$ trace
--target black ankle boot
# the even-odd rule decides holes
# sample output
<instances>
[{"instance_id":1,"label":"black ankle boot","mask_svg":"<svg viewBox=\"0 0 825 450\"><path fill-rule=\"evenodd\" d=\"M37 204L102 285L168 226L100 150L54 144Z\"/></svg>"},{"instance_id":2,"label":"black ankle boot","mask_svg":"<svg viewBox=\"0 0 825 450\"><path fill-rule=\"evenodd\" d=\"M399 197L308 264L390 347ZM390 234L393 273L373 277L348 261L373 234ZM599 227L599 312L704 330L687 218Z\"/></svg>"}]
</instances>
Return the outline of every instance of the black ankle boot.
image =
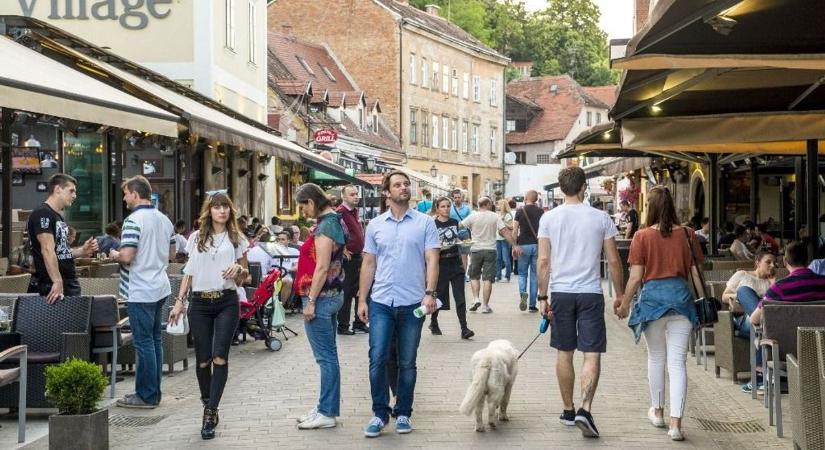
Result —
<instances>
[{"instance_id":1,"label":"black ankle boot","mask_svg":"<svg viewBox=\"0 0 825 450\"><path fill-rule=\"evenodd\" d=\"M442 333L438 324L438 322L431 322L430 326L429 324L429 330L430 328L432 334L435 335L442 335Z\"/></svg>"},{"instance_id":2,"label":"black ankle boot","mask_svg":"<svg viewBox=\"0 0 825 450\"><path fill-rule=\"evenodd\" d=\"M214 409L204 408L203 420L201 432L202 439L207 440L213 439L215 436L215 429L218 423L218 408Z\"/></svg>"}]
</instances>

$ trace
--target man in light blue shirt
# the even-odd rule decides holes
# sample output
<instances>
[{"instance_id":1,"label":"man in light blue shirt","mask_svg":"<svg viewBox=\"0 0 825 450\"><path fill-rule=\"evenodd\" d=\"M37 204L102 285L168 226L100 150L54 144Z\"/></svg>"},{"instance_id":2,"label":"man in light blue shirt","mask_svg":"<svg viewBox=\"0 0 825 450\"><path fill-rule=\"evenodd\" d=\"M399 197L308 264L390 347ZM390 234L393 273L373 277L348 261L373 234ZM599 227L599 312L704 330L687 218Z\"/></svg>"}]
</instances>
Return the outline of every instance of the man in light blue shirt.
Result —
<instances>
[{"instance_id":1,"label":"man in light blue shirt","mask_svg":"<svg viewBox=\"0 0 825 450\"><path fill-rule=\"evenodd\" d=\"M401 171L389 173L384 179L382 189L390 208L371 221L367 227L361 272L358 314L362 322L370 324L369 373L374 416L365 429L365 437L378 437L390 417L387 368L391 341L397 338L398 372L397 399L395 407L396 431L402 435L412 431L410 420L417 374L416 359L424 318L416 318L413 310L422 305L430 314L437 309L434 294L437 285L440 249L441 245L434 219L410 208L410 179ZM367 298L370 294L368 286L372 286L371 303L367 305Z\"/></svg>"},{"instance_id":2,"label":"man in light blue shirt","mask_svg":"<svg viewBox=\"0 0 825 450\"><path fill-rule=\"evenodd\" d=\"M420 201L418 203L416 207L417 211L418 211L424 214L430 214L432 207L433 202L432 199L432 194L428 191L424 189L423 194L424 198Z\"/></svg>"},{"instance_id":3,"label":"man in light blue shirt","mask_svg":"<svg viewBox=\"0 0 825 450\"><path fill-rule=\"evenodd\" d=\"M816 274L825 276L825 259L816 259L811 262L808 268Z\"/></svg>"}]
</instances>

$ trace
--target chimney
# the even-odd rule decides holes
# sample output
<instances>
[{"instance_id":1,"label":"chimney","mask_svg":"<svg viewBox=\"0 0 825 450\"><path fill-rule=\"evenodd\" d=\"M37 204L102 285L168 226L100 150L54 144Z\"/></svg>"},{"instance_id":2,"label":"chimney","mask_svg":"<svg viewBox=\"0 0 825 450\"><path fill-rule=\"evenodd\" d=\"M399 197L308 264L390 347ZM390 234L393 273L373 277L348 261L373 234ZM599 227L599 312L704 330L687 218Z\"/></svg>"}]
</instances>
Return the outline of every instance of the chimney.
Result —
<instances>
[{"instance_id":1,"label":"chimney","mask_svg":"<svg viewBox=\"0 0 825 450\"><path fill-rule=\"evenodd\" d=\"M648 22L651 6L651 0L635 0L634 11L634 34L638 33L644 26Z\"/></svg>"},{"instance_id":2,"label":"chimney","mask_svg":"<svg viewBox=\"0 0 825 450\"><path fill-rule=\"evenodd\" d=\"M440 17L439 11L440 9L441 8L437 5L433 4L429 4L425 6L425 8L426 12L431 15L436 17Z\"/></svg>"}]
</instances>

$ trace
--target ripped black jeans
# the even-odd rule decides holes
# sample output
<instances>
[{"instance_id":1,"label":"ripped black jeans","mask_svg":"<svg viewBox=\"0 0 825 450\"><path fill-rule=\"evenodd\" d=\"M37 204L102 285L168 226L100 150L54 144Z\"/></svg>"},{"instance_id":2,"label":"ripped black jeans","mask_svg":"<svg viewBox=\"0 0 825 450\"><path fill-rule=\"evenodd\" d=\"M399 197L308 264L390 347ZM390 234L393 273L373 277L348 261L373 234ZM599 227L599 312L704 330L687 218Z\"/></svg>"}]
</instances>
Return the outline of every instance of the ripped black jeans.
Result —
<instances>
[{"instance_id":1,"label":"ripped black jeans","mask_svg":"<svg viewBox=\"0 0 825 450\"><path fill-rule=\"evenodd\" d=\"M197 293L193 293L190 300L189 317L190 329L194 340L196 360L196 374L201 394L201 399L208 408L217 409L228 378L228 355L232 339L239 322L240 311L237 291L228 289L223 291L221 297L216 299L207 299L199 298Z\"/></svg>"}]
</instances>

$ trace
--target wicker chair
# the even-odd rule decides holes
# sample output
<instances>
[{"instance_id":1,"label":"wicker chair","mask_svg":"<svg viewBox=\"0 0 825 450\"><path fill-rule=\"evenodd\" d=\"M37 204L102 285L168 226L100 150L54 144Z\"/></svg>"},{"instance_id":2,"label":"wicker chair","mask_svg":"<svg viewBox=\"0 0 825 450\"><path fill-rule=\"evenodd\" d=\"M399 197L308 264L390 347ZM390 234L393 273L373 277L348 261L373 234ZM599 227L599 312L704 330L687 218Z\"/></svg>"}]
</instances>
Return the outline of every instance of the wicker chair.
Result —
<instances>
[{"instance_id":1,"label":"wicker chair","mask_svg":"<svg viewBox=\"0 0 825 450\"><path fill-rule=\"evenodd\" d=\"M169 263L167 270L167 274L170 275L181 275L183 271L183 267L186 265L182 263ZM174 291L173 294L175 294Z\"/></svg>"},{"instance_id":2,"label":"wicker chair","mask_svg":"<svg viewBox=\"0 0 825 450\"><path fill-rule=\"evenodd\" d=\"M753 261L740 261L732 260L718 261L718 260L713 262L712 267L713 270L738 270L743 269L748 270L752 270L753 266Z\"/></svg>"},{"instance_id":3,"label":"wicker chair","mask_svg":"<svg viewBox=\"0 0 825 450\"><path fill-rule=\"evenodd\" d=\"M825 301L810 302L806 303L763 301L762 337L760 341L763 357L763 372L765 379L765 398L769 412L769 424L777 426L777 433L778 437L783 437L780 380L782 376L787 376L785 355L798 349L796 327L810 327L821 326L825 321Z\"/></svg>"},{"instance_id":4,"label":"wicker chair","mask_svg":"<svg viewBox=\"0 0 825 450\"><path fill-rule=\"evenodd\" d=\"M824 419L825 417L825 331L819 331L817 334L817 348L820 356L818 365L819 367L819 381L820 389L821 411Z\"/></svg>"},{"instance_id":5,"label":"wicker chair","mask_svg":"<svg viewBox=\"0 0 825 450\"><path fill-rule=\"evenodd\" d=\"M120 278L78 278L79 283L82 295L94 296L109 295L117 297L119 296L120 282Z\"/></svg>"},{"instance_id":6,"label":"wicker chair","mask_svg":"<svg viewBox=\"0 0 825 450\"><path fill-rule=\"evenodd\" d=\"M113 275L118 273L120 269L120 265L116 263L107 263L109 264L92 265L90 271L90 276L94 278L108 278Z\"/></svg>"},{"instance_id":7,"label":"wicker chair","mask_svg":"<svg viewBox=\"0 0 825 450\"><path fill-rule=\"evenodd\" d=\"M22 274L18 275L0 276L0 292L5 293L27 293L31 279L31 274Z\"/></svg>"},{"instance_id":8,"label":"wicker chair","mask_svg":"<svg viewBox=\"0 0 825 450\"><path fill-rule=\"evenodd\" d=\"M0 276L4 276L8 270L9 265L9 261L7 257L4 257L0 258Z\"/></svg>"},{"instance_id":9,"label":"wicker chair","mask_svg":"<svg viewBox=\"0 0 825 450\"><path fill-rule=\"evenodd\" d=\"M28 372L27 407L32 408L50 408L54 407L45 399L45 367L59 363L71 357L88 360L90 355L90 321L92 297L67 297L53 304L48 304L44 296L19 297L16 302L11 332L0 333L0 352L20 344L28 346ZM18 390L11 386L0 387L0 408L17 408L19 399ZM20 358L11 358L5 363L0 363L0 370L16 366Z\"/></svg>"},{"instance_id":10,"label":"wicker chair","mask_svg":"<svg viewBox=\"0 0 825 450\"><path fill-rule=\"evenodd\" d=\"M188 369L188 360L187 335L174 335L168 334L165 330L165 324L169 314L170 309L174 306L175 298L179 290L182 277L170 277L171 293L164 305L161 312L162 321L164 325L164 331L162 331L164 364L167 364L167 373L174 373L174 365L179 361L183 361L183 370ZM118 354L118 364L133 366L136 361L136 356L134 347L130 344L123 347Z\"/></svg>"},{"instance_id":11,"label":"wicker chair","mask_svg":"<svg viewBox=\"0 0 825 450\"><path fill-rule=\"evenodd\" d=\"M109 295L94 296L91 315L92 339L92 354L96 356L99 363L105 366L108 362L106 356L111 354L110 389L110 397L114 399L117 370L118 349L132 341L131 333L123 333L122 328L128 319L121 320L119 316L119 306L116 297Z\"/></svg>"},{"instance_id":12,"label":"wicker chair","mask_svg":"<svg viewBox=\"0 0 825 450\"><path fill-rule=\"evenodd\" d=\"M736 270L730 269L715 269L713 270L708 270L703 272L704 277L706 282L717 281L722 281L726 282L735 274Z\"/></svg>"},{"instance_id":13,"label":"wicker chair","mask_svg":"<svg viewBox=\"0 0 825 450\"><path fill-rule=\"evenodd\" d=\"M799 327L797 331L797 349L795 354L787 353L787 361L788 383L792 421L793 441L795 448L804 450L825 448L825 420L823 416L819 378L819 365L820 359L825 358L825 353L820 353L817 344L817 334L825 332L825 328Z\"/></svg>"},{"instance_id":14,"label":"wicker chair","mask_svg":"<svg viewBox=\"0 0 825 450\"><path fill-rule=\"evenodd\" d=\"M10 385L16 382L18 383L18 443L25 443L26 415L26 395L23 394L27 391L27 365L19 362L27 360L27 345L18 345L0 352L0 365L6 360L16 356L17 363L17 367L4 368L0 368L0 387Z\"/></svg>"},{"instance_id":15,"label":"wicker chair","mask_svg":"<svg viewBox=\"0 0 825 450\"><path fill-rule=\"evenodd\" d=\"M714 325L715 355L715 377L719 377L723 368L730 373L733 382L737 383L739 373L750 371L749 343L748 339L739 338L735 335L734 320L735 315L730 311L719 311L719 321Z\"/></svg>"}]
</instances>

